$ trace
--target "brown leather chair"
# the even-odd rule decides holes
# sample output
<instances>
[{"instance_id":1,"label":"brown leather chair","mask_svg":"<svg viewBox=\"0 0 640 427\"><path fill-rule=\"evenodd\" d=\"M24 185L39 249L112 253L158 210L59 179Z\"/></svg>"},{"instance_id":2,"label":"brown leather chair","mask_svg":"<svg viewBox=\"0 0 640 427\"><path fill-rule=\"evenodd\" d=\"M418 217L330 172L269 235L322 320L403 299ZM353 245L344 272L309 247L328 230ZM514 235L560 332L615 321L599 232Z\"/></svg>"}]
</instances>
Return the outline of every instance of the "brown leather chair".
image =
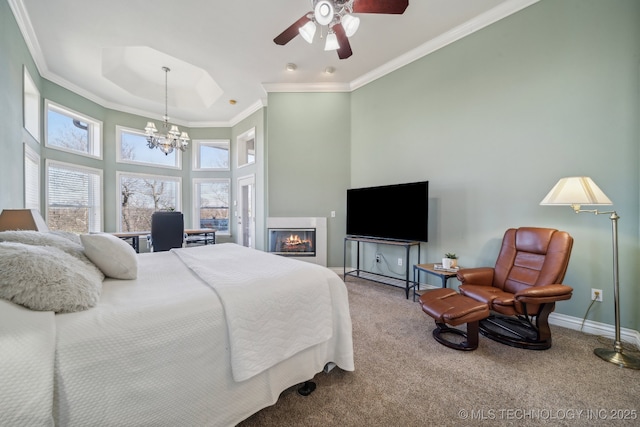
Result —
<instances>
[{"instance_id":1,"label":"brown leather chair","mask_svg":"<svg viewBox=\"0 0 640 427\"><path fill-rule=\"evenodd\" d=\"M515 347L540 350L551 348L552 339L548 321L549 314L555 309L555 302L571 299L573 288L562 284L569 261L574 239L566 232L545 228L524 227L506 230L494 269L489 267L461 269L456 276L461 283L459 287L460 293L477 301L486 303L493 314L480 322L480 332L491 339Z\"/></svg>"}]
</instances>

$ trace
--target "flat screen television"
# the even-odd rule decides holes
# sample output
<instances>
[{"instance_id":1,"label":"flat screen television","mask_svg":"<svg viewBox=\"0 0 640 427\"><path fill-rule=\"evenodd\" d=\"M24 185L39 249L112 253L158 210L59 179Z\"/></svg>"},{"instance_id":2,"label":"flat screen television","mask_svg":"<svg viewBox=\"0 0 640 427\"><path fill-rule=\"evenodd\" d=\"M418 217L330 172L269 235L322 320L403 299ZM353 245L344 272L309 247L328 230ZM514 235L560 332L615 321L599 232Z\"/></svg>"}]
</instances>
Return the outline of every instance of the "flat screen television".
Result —
<instances>
[{"instance_id":1,"label":"flat screen television","mask_svg":"<svg viewBox=\"0 0 640 427\"><path fill-rule=\"evenodd\" d=\"M428 181L352 189L347 189L347 216L346 233L351 236L408 241L428 242Z\"/></svg>"}]
</instances>

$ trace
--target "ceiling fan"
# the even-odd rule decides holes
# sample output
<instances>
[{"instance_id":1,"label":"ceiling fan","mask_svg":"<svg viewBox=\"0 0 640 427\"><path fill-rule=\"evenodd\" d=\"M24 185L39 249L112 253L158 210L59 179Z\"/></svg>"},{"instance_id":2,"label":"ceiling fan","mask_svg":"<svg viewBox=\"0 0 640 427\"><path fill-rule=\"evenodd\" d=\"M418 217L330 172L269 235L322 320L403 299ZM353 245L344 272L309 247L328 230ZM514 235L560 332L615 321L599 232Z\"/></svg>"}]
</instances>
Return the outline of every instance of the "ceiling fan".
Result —
<instances>
[{"instance_id":1,"label":"ceiling fan","mask_svg":"<svg viewBox=\"0 0 640 427\"><path fill-rule=\"evenodd\" d=\"M356 31L359 25L359 19L352 14L357 13L403 14L409 4L409 0L313 0L313 10L307 13L286 29L273 40L277 45L285 45L300 34L307 42L312 43L316 30L316 24L328 27L325 50L336 50L340 59L346 59L352 55L349 39Z\"/></svg>"}]
</instances>

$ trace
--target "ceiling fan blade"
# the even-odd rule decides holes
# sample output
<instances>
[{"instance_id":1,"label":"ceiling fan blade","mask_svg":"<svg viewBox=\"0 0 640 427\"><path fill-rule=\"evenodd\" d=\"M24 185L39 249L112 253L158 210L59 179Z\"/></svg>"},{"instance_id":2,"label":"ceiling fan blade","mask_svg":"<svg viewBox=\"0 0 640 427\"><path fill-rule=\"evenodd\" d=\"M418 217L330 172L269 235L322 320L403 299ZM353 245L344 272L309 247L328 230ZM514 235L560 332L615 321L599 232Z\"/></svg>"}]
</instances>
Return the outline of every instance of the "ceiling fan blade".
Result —
<instances>
[{"instance_id":1,"label":"ceiling fan blade","mask_svg":"<svg viewBox=\"0 0 640 427\"><path fill-rule=\"evenodd\" d=\"M353 6L353 13L368 13L391 14L403 14L408 6L409 2L408 0L355 0Z\"/></svg>"},{"instance_id":2,"label":"ceiling fan blade","mask_svg":"<svg viewBox=\"0 0 640 427\"><path fill-rule=\"evenodd\" d=\"M341 23L338 23L332 27L336 35L338 41L339 47L337 50L338 55L340 59L344 59L348 58L353 54L351 49L349 40Z\"/></svg>"},{"instance_id":3,"label":"ceiling fan blade","mask_svg":"<svg viewBox=\"0 0 640 427\"><path fill-rule=\"evenodd\" d=\"M308 22L310 21L306 14L294 23L286 29L274 39L274 42L279 45L284 45L289 42L299 34L298 30Z\"/></svg>"}]
</instances>

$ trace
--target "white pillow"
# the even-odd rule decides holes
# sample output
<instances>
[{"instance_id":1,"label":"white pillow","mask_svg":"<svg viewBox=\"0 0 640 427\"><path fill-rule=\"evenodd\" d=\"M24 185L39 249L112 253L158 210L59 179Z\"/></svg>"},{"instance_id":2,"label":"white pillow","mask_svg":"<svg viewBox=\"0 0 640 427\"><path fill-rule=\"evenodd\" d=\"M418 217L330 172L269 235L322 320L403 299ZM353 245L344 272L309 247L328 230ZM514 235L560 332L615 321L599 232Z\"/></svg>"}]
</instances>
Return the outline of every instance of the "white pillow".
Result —
<instances>
[{"instance_id":1,"label":"white pillow","mask_svg":"<svg viewBox=\"0 0 640 427\"><path fill-rule=\"evenodd\" d=\"M103 272L105 276L117 279L136 279L137 275L137 255L134 249L126 242L119 238L107 233L99 233L97 234L82 234L80 238L84 247L85 255Z\"/></svg>"},{"instance_id":2,"label":"white pillow","mask_svg":"<svg viewBox=\"0 0 640 427\"><path fill-rule=\"evenodd\" d=\"M0 242L0 297L33 310L61 312L72 312L85 310L98 304L102 286L102 274L92 265L90 266L60 249L50 246L40 246L11 242Z\"/></svg>"}]
</instances>

